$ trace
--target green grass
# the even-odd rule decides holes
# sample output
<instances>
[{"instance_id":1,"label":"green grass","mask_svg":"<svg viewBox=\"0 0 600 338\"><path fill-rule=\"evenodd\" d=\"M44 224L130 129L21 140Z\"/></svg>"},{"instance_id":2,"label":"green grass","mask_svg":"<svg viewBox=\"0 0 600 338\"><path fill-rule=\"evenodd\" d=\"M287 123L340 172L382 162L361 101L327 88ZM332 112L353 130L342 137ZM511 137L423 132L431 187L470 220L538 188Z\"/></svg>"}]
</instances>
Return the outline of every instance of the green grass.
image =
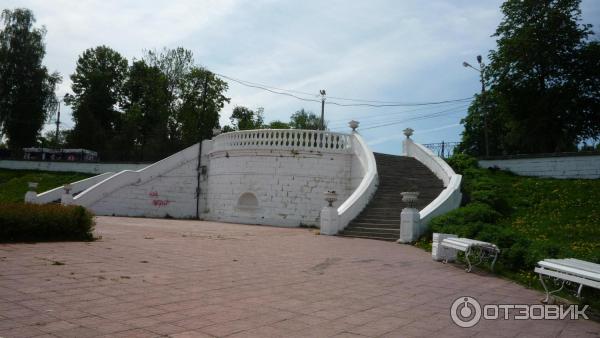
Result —
<instances>
[{"instance_id":1,"label":"green grass","mask_svg":"<svg viewBox=\"0 0 600 338\"><path fill-rule=\"evenodd\" d=\"M73 182L93 176L93 174L88 174L68 172L53 172L26 170L18 170L0 169L0 203L8 203L23 202L24 196L28 189L28 182L39 182L37 191L40 193L60 186L64 184Z\"/></svg>"},{"instance_id":2,"label":"green grass","mask_svg":"<svg viewBox=\"0 0 600 338\"><path fill-rule=\"evenodd\" d=\"M473 167L473 162L462 155L448 161L455 169L463 175L463 184L462 188L466 203L460 208L430 221L430 230L416 245L430 250L431 232L453 233L461 236L483 240L497 244L501 250L496 272L532 288L541 288L538 277L533 271L537 262L546 258L576 258L600 264L600 180L567 180L518 176L508 172ZM597 308L600 303L600 292L584 287L584 297Z\"/></svg>"}]
</instances>

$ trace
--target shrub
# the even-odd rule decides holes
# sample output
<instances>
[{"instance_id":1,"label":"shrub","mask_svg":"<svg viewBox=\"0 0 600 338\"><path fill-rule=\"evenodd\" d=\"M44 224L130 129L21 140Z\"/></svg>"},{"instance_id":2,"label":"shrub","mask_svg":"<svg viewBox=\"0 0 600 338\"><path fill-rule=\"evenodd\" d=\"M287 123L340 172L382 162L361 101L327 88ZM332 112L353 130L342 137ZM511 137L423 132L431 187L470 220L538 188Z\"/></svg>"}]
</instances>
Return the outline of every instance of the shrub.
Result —
<instances>
[{"instance_id":1,"label":"shrub","mask_svg":"<svg viewBox=\"0 0 600 338\"><path fill-rule=\"evenodd\" d=\"M65 206L57 204L38 205L34 204L12 203L0 204L0 242L31 241L88 240L92 240L93 236L92 232L94 227L93 215L83 207L79 206Z\"/></svg>"},{"instance_id":2,"label":"shrub","mask_svg":"<svg viewBox=\"0 0 600 338\"><path fill-rule=\"evenodd\" d=\"M467 237L476 235L483 224L488 224L495 223L501 216L501 214L492 209L489 205L481 203L471 203L464 207L453 210L444 215L432 219L429 225L433 232L454 233L458 235Z\"/></svg>"},{"instance_id":3,"label":"shrub","mask_svg":"<svg viewBox=\"0 0 600 338\"><path fill-rule=\"evenodd\" d=\"M461 174L467 169L472 168L478 168L478 162L476 158L462 153L458 153L447 159L447 163L458 173Z\"/></svg>"}]
</instances>

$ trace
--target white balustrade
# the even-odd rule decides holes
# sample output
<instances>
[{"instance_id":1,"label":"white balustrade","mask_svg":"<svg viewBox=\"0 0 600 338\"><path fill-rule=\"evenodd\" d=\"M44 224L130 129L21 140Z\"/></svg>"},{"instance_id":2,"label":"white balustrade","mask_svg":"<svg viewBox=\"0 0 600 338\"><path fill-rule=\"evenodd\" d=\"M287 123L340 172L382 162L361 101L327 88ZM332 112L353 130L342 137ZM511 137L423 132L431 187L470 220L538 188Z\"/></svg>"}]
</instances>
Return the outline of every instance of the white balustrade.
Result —
<instances>
[{"instance_id":1,"label":"white balustrade","mask_svg":"<svg viewBox=\"0 0 600 338\"><path fill-rule=\"evenodd\" d=\"M310 130L280 129L260 129L258 130L237 131L219 135L213 138L214 144L213 151L223 151L245 149L257 149L296 150L341 153L351 153L351 135L326 131Z\"/></svg>"},{"instance_id":2,"label":"white balustrade","mask_svg":"<svg viewBox=\"0 0 600 338\"><path fill-rule=\"evenodd\" d=\"M440 179L442 180L445 188L434 200L419 212L420 216L421 232L433 217L441 215L459 207L461 202L462 196L460 186L461 186L462 176L455 173L453 169L442 159L436 155L429 149L420 144L414 143L412 139L408 138L403 141L403 152L405 156L413 157L426 166L430 170Z\"/></svg>"}]
</instances>

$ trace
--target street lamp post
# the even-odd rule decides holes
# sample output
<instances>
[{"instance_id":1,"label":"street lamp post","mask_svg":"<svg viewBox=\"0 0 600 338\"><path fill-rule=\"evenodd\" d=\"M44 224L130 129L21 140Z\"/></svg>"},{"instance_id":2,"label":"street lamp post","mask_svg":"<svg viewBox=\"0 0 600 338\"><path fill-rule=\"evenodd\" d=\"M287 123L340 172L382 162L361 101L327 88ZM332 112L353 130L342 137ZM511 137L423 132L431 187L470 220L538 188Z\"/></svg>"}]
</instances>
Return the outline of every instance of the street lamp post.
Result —
<instances>
[{"instance_id":1,"label":"street lamp post","mask_svg":"<svg viewBox=\"0 0 600 338\"><path fill-rule=\"evenodd\" d=\"M485 65L482 60L482 55L477 55L476 59L479 65L479 69L464 61L463 64L464 67L471 68L478 72L480 75L481 88L482 100L485 100L485 86L484 75ZM485 149L486 157L489 157L489 140L488 133L487 116L487 112L484 111L482 115L483 115L484 129L484 135Z\"/></svg>"},{"instance_id":2,"label":"street lamp post","mask_svg":"<svg viewBox=\"0 0 600 338\"><path fill-rule=\"evenodd\" d=\"M320 89L321 101L321 111L320 126L320 130L324 130L325 129L324 120L324 109L326 97L326 92L323 88L321 91Z\"/></svg>"}]
</instances>

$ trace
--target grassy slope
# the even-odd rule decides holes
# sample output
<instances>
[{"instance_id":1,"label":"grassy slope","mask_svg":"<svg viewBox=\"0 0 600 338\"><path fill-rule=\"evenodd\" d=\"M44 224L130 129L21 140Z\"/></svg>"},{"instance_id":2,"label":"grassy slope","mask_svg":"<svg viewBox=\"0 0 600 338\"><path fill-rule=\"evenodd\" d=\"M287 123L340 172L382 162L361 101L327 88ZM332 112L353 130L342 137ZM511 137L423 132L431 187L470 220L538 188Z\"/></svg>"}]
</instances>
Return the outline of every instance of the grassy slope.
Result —
<instances>
[{"instance_id":1,"label":"grassy slope","mask_svg":"<svg viewBox=\"0 0 600 338\"><path fill-rule=\"evenodd\" d=\"M463 167L458 169L463 175L463 190L468 204L450 213L435 219L430 224L433 232L447 232L489 241L499 244L502 251L498 264L498 273L531 287L540 288L539 277L532 272L536 262L545 258L562 258L573 257L593 262L600 263L600 180L565 180L517 176L508 172ZM600 292L585 289L584 293L596 308L600 304ZM429 232L417 245L430 249L431 236Z\"/></svg>"},{"instance_id":2,"label":"grassy slope","mask_svg":"<svg viewBox=\"0 0 600 338\"><path fill-rule=\"evenodd\" d=\"M571 180L541 179L513 176L507 182L505 194L513 210L510 216L502 219L500 223L513 229L520 235L530 239L545 247L555 246L560 256L581 258L600 263L600 180Z\"/></svg>"},{"instance_id":3,"label":"grassy slope","mask_svg":"<svg viewBox=\"0 0 600 338\"><path fill-rule=\"evenodd\" d=\"M0 169L0 203L13 202L23 202L24 196L28 189L27 182L39 182L37 191L40 193L62 185L66 183L74 182L88 177L95 176L92 174L88 174L68 172L50 172L42 171L18 170Z\"/></svg>"}]
</instances>

